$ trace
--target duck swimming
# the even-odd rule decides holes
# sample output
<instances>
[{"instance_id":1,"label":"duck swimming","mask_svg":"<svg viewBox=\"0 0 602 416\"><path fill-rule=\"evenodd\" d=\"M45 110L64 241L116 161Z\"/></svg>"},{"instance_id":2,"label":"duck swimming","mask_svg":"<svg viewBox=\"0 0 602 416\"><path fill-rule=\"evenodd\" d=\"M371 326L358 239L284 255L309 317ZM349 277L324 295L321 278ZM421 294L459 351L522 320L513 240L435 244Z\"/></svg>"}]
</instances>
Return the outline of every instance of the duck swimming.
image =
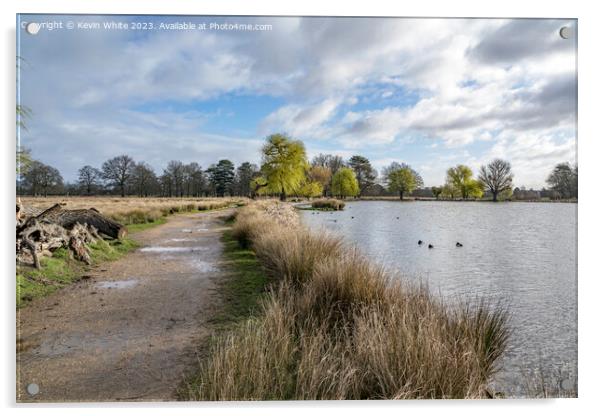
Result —
<instances>
[{"instance_id":1,"label":"duck swimming","mask_svg":"<svg viewBox=\"0 0 602 416\"><path fill-rule=\"evenodd\" d=\"M423 243L422 239L421 241L420 239L418 242L418 245L422 245Z\"/></svg>"},{"instance_id":2,"label":"duck swimming","mask_svg":"<svg viewBox=\"0 0 602 416\"><path fill-rule=\"evenodd\" d=\"M434 248L435 247L431 244L429 244L428 247L430 249Z\"/></svg>"},{"instance_id":3,"label":"duck swimming","mask_svg":"<svg viewBox=\"0 0 602 416\"><path fill-rule=\"evenodd\" d=\"M463 247L463 244L459 243L461 242L456 242L456 247Z\"/></svg>"}]
</instances>

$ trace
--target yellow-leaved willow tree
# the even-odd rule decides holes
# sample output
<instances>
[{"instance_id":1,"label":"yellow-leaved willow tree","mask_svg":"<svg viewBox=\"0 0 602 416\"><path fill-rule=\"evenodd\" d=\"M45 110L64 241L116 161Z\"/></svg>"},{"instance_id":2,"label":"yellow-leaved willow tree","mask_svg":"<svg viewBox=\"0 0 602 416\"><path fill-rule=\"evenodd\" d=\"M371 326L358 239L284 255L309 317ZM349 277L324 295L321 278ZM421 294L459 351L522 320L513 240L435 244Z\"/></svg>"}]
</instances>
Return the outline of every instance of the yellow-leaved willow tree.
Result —
<instances>
[{"instance_id":1,"label":"yellow-leaved willow tree","mask_svg":"<svg viewBox=\"0 0 602 416\"><path fill-rule=\"evenodd\" d=\"M306 151L303 142L295 140L284 134L272 134L266 138L266 143L262 149L262 165L261 167L262 179L255 181L255 188L258 193L278 194L282 201L286 200L287 195L293 194L299 191L306 182L306 174L309 168L309 163L306 156Z\"/></svg>"}]
</instances>

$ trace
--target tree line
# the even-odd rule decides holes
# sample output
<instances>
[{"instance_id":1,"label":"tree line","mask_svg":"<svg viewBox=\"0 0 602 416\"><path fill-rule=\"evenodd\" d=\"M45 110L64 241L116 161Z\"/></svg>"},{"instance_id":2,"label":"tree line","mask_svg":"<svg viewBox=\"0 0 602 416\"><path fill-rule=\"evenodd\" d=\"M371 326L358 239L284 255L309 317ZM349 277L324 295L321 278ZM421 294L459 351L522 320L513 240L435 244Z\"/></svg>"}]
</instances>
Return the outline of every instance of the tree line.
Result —
<instances>
[{"instance_id":1,"label":"tree line","mask_svg":"<svg viewBox=\"0 0 602 416\"><path fill-rule=\"evenodd\" d=\"M319 154L309 161L303 142L282 134L274 134L267 137L261 152L261 166L246 161L237 166L228 159L222 159L204 169L196 162L186 164L176 160L170 161L159 175L145 161L135 161L130 155L122 155L111 158L98 167L87 165L79 168L77 183L65 183L59 171L53 167L32 159L27 151L22 156L21 170L17 183L18 193L45 196L52 194L87 195L100 195L104 194L146 197L152 196L171 197L247 196L272 195L284 200L288 197L312 197L329 196L342 198L367 196L430 197L441 199L477 199L486 197L496 201L500 199L577 198L577 168L567 163L557 164L547 179L550 189L538 191L513 188L513 175L510 163L501 159L496 159L481 167L476 176L468 166L462 164L447 169L445 183L441 186L425 187L421 175L407 163L393 162L379 173L367 158L357 154L346 160L337 155Z\"/></svg>"},{"instance_id":2,"label":"tree line","mask_svg":"<svg viewBox=\"0 0 602 416\"><path fill-rule=\"evenodd\" d=\"M25 168L21 166L21 173L18 177L17 188L19 193L40 196L63 194L88 196L99 195L114 195L147 197L151 196L170 197L249 196L251 180L260 173L258 167L254 164L247 162L241 164L237 167L229 160L223 159L205 169L195 162L186 164L176 160L170 161L159 176L149 164L143 161L135 161L130 155L121 155L107 160L99 167L85 165L78 170L76 183L65 183L58 169L33 159Z\"/></svg>"}]
</instances>

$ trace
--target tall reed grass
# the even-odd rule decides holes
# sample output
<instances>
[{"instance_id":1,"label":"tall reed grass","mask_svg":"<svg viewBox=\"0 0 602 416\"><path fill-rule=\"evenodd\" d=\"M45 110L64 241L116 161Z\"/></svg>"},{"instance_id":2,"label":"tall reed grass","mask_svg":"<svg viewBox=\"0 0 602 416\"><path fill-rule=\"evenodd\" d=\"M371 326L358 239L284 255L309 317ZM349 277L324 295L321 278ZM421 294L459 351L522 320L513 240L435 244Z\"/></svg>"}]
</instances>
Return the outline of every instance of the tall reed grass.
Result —
<instances>
[{"instance_id":1,"label":"tall reed grass","mask_svg":"<svg viewBox=\"0 0 602 416\"><path fill-rule=\"evenodd\" d=\"M252 247L261 263L277 282L262 303L261 313L229 333L216 339L208 358L201 363L198 380L189 385L189 399L201 400L378 399L433 398L486 398L488 385L498 368L499 357L505 352L509 333L506 310L480 302L449 306L431 294L426 287L409 283L367 259L355 248L343 244L336 236L311 232L301 225L291 206L273 202L252 204L239 210L233 230L241 244Z\"/></svg>"}]
</instances>

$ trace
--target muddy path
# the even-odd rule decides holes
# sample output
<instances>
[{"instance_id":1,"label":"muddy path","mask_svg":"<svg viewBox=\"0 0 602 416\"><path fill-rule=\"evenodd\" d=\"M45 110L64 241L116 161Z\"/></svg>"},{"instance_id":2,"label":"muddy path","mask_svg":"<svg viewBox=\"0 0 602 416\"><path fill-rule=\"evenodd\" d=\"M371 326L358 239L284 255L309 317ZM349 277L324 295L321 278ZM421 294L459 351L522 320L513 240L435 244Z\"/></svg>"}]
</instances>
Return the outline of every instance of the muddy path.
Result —
<instances>
[{"instance_id":1,"label":"muddy path","mask_svg":"<svg viewBox=\"0 0 602 416\"><path fill-rule=\"evenodd\" d=\"M17 355L17 401L108 401L131 400L147 401L176 399L176 389L182 378L197 362L196 348L209 333L207 322L217 306L216 285L225 272L220 269L222 249L220 239L223 228L222 218L227 210L207 213L171 216L166 224L138 233L133 237L144 246L118 260L96 267L89 273L90 277L45 298L39 299L17 312L18 323L17 331L21 351ZM32 396L26 390L31 383L39 385L39 393Z\"/></svg>"}]
</instances>

